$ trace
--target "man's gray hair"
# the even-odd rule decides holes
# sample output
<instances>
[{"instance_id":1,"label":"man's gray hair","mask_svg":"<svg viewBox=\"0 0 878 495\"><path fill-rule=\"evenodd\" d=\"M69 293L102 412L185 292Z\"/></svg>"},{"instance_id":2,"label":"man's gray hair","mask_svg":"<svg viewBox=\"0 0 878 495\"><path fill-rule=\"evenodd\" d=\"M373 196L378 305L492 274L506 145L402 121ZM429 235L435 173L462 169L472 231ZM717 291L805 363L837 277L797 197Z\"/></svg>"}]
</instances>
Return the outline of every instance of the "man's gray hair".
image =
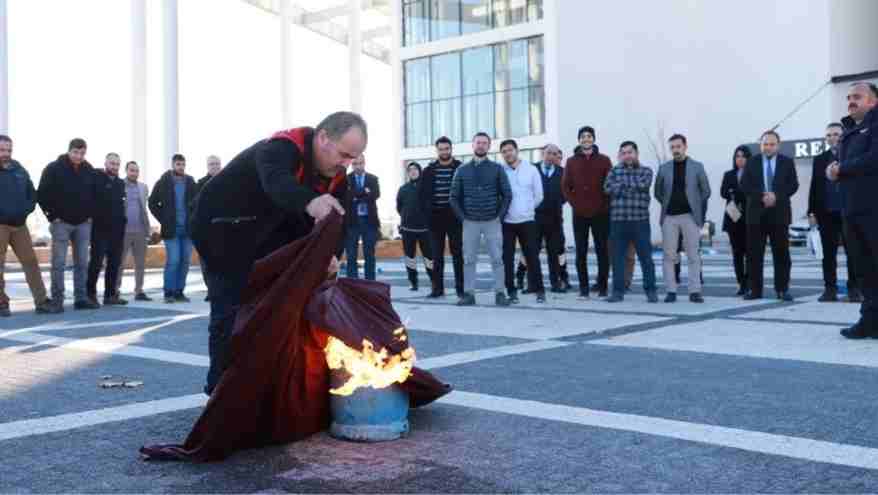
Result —
<instances>
[{"instance_id":1,"label":"man's gray hair","mask_svg":"<svg viewBox=\"0 0 878 495\"><path fill-rule=\"evenodd\" d=\"M873 94L874 98L878 98L878 86L874 83L866 81L859 81L851 84L851 87L857 87L861 86Z\"/></svg>"},{"instance_id":2,"label":"man's gray hair","mask_svg":"<svg viewBox=\"0 0 878 495\"><path fill-rule=\"evenodd\" d=\"M543 148L543 152L550 151L555 151L559 153L559 154L563 154L559 146L556 145L552 143L547 143Z\"/></svg>"},{"instance_id":3,"label":"man's gray hair","mask_svg":"<svg viewBox=\"0 0 878 495\"><path fill-rule=\"evenodd\" d=\"M366 141L368 141L367 125L364 119L357 113L344 111L334 113L325 118L317 127L315 131L325 131L327 135L331 140L336 141L342 138L347 132L353 128L359 128L363 134Z\"/></svg>"}]
</instances>

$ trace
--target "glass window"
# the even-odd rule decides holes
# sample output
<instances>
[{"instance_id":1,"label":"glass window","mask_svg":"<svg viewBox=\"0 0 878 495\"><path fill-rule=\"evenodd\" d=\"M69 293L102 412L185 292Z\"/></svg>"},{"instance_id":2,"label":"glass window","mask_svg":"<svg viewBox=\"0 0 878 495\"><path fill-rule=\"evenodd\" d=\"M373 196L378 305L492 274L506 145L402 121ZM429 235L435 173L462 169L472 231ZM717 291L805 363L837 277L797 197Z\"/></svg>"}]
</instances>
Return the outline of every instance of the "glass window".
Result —
<instances>
[{"instance_id":1,"label":"glass window","mask_svg":"<svg viewBox=\"0 0 878 495\"><path fill-rule=\"evenodd\" d=\"M408 2L403 6L404 22L404 44L407 46L415 45L429 41L429 22L426 0L413 0Z\"/></svg>"},{"instance_id":2,"label":"glass window","mask_svg":"<svg viewBox=\"0 0 878 495\"><path fill-rule=\"evenodd\" d=\"M411 103L428 101L431 99L430 62L428 58L407 61L405 64L405 78L406 92L405 90L406 103Z\"/></svg>"},{"instance_id":3,"label":"glass window","mask_svg":"<svg viewBox=\"0 0 878 495\"><path fill-rule=\"evenodd\" d=\"M457 52L431 57L432 86L432 99L436 100L461 96L461 70L460 61L461 53Z\"/></svg>"},{"instance_id":4,"label":"glass window","mask_svg":"<svg viewBox=\"0 0 878 495\"><path fill-rule=\"evenodd\" d=\"M497 135L494 125L495 112L494 105L494 93L488 93L480 95L463 97L463 120L464 124L463 133L463 140L469 140L478 132L485 132L493 137Z\"/></svg>"},{"instance_id":5,"label":"glass window","mask_svg":"<svg viewBox=\"0 0 878 495\"><path fill-rule=\"evenodd\" d=\"M527 40L528 56L528 65L529 85L544 85L544 72L543 37L537 37Z\"/></svg>"},{"instance_id":6,"label":"glass window","mask_svg":"<svg viewBox=\"0 0 878 495\"><path fill-rule=\"evenodd\" d=\"M461 6L459 0L432 0L430 13L431 21L431 40L438 40L461 35Z\"/></svg>"},{"instance_id":7,"label":"glass window","mask_svg":"<svg viewBox=\"0 0 878 495\"><path fill-rule=\"evenodd\" d=\"M499 44L494 46L495 71L495 87L497 91L503 91L511 89L527 87L529 78L528 69L528 44L527 40L518 40L512 42Z\"/></svg>"},{"instance_id":8,"label":"glass window","mask_svg":"<svg viewBox=\"0 0 878 495\"><path fill-rule=\"evenodd\" d=\"M530 135L538 135L545 133L545 112L544 89L542 86L529 88L529 99Z\"/></svg>"},{"instance_id":9,"label":"glass window","mask_svg":"<svg viewBox=\"0 0 878 495\"><path fill-rule=\"evenodd\" d=\"M527 0L493 0L494 27L503 27L526 22L527 18L528 3Z\"/></svg>"},{"instance_id":10,"label":"glass window","mask_svg":"<svg viewBox=\"0 0 878 495\"><path fill-rule=\"evenodd\" d=\"M507 91L497 93L496 100L496 117L497 137L521 137L529 134L528 95L529 89L520 89Z\"/></svg>"},{"instance_id":11,"label":"glass window","mask_svg":"<svg viewBox=\"0 0 878 495\"><path fill-rule=\"evenodd\" d=\"M419 103L406 106L406 143L408 147L427 146L431 144L430 135L430 103Z\"/></svg>"},{"instance_id":12,"label":"glass window","mask_svg":"<svg viewBox=\"0 0 878 495\"><path fill-rule=\"evenodd\" d=\"M463 95L474 95L494 92L493 50L490 46L479 48L466 50L462 52L463 78Z\"/></svg>"},{"instance_id":13,"label":"glass window","mask_svg":"<svg viewBox=\"0 0 878 495\"><path fill-rule=\"evenodd\" d=\"M543 4L542 0L528 0L527 15L528 21L535 21L543 18Z\"/></svg>"},{"instance_id":14,"label":"glass window","mask_svg":"<svg viewBox=\"0 0 878 495\"><path fill-rule=\"evenodd\" d=\"M462 0L461 25L463 34L468 34L488 30L491 26L490 0Z\"/></svg>"},{"instance_id":15,"label":"glass window","mask_svg":"<svg viewBox=\"0 0 878 495\"><path fill-rule=\"evenodd\" d=\"M440 136L447 136L454 142L459 142L463 139L461 129L463 120L461 114L461 98L453 98L433 102L433 135L437 138Z\"/></svg>"}]
</instances>

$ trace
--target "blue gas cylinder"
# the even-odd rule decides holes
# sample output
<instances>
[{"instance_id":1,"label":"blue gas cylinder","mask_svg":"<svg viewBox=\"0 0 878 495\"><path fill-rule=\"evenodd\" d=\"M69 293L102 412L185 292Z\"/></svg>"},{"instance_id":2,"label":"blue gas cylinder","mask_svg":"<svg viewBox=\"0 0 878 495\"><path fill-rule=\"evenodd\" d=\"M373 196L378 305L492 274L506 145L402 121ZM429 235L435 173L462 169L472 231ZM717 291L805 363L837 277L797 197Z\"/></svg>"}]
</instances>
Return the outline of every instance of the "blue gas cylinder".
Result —
<instances>
[{"instance_id":1,"label":"blue gas cylinder","mask_svg":"<svg viewBox=\"0 0 878 495\"><path fill-rule=\"evenodd\" d=\"M330 404L332 419L330 435L336 438L360 442L379 442L399 439L407 434L409 430L408 416L409 406L409 396L395 384L384 388L378 389L367 387L358 388L349 396L330 394ZM335 370L331 372L331 381L336 383L344 371Z\"/></svg>"}]
</instances>

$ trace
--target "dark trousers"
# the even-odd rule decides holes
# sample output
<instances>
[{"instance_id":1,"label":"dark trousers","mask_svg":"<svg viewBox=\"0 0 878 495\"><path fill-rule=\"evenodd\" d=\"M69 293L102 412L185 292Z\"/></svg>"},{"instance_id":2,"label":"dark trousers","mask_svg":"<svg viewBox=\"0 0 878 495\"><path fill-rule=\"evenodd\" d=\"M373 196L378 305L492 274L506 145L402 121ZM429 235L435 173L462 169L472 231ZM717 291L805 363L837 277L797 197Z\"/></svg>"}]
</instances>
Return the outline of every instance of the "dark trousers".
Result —
<instances>
[{"instance_id":1,"label":"dark trousers","mask_svg":"<svg viewBox=\"0 0 878 495\"><path fill-rule=\"evenodd\" d=\"M613 262L613 291L614 295L622 296L625 291L625 259L629 244L634 243L636 255L641 265L644 283L644 289L647 294L656 292L656 278L654 262L652 258L651 229L649 220L641 221L625 221L613 222L610 231L610 238L613 248L612 258Z\"/></svg>"},{"instance_id":2,"label":"dark trousers","mask_svg":"<svg viewBox=\"0 0 878 495\"><path fill-rule=\"evenodd\" d=\"M462 224L450 208L440 212L434 212L431 217L431 240L433 257L433 292L444 294L444 265L446 238L452 255L455 286L456 291L459 296L463 294L464 288L462 245Z\"/></svg>"},{"instance_id":3,"label":"dark trousers","mask_svg":"<svg viewBox=\"0 0 878 495\"><path fill-rule=\"evenodd\" d=\"M237 313L241 305L242 295L248 279L249 271L233 272L217 272L213 270L207 270L205 278L210 296L209 345L210 364L206 380L205 393L210 394L219 382L222 375L231 361L230 350L230 341Z\"/></svg>"},{"instance_id":4,"label":"dark trousers","mask_svg":"<svg viewBox=\"0 0 878 495\"><path fill-rule=\"evenodd\" d=\"M376 277L376 268L375 249L378 238L378 228L370 223L368 216L356 216L347 227L346 238L346 268L348 278L359 278L357 261L358 257L358 249L361 238L362 239L365 279L374 281Z\"/></svg>"},{"instance_id":5,"label":"dark trousers","mask_svg":"<svg viewBox=\"0 0 878 495\"><path fill-rule=\"evenodd\" d=\"M749 276L747 262L747 229L746 224L736 225L727 232L731 246L733 258L733 264L737 283L740 287L745 289L749 288Z\"/></svg>"},{"instance_id":6,"label":"dark trousers","mask_svg":"<svg viewBox=\"0 0 878 495\"><path fill-rule=\"evenodd\" d=\"M510 295L516 292L514 272L515 265L516 240L520 245L527 264L528 286L533 292L544 293L544 289L541 266L538 255L537 226L535 220L521 223L502 223L503 249L503 260L505 275L505 283L507 291Z\"/></svg>"},{"instance_id":7,"label":"dark trousers","mask_svg":"<svg viewBox=\"0 0 878 495\"><path fill-rule=\"evenodd\" d=\"M844 246L847 257L847 286L848 290L857 288L855 269L856 260L851 255L848 245L843 218L839 212L818 215L817 219L823 251L823 258L822 263L824 283L826 288L837 289L837 258L839 245Z\"/></svg>"},{"instance_id":8,"label":"dark trousers","mask_svg":"<svg viewBox=\"0 0 878 495\"><path fill-rule=\"evenodd\" d=\"M549 276L551 287L556 288L561 287L562 273L560 262L560 257L563 252L563 217L560 215L552 215L550 216L538 216L536 220L537 240L536 250L538 256L541 249L545 246L547 253L547 259L549 270Z\"/></svg>"},{"instance_id":9,"label":"dark trousers","mask_svg":"<svg viewBox=\"0 0 878 495\"><path fill-rule=\"evenodd\" d=\"M865 331L874 335L878 335L878 218L870 216L847 217L848 231L848 241L856 259L856 278L864 299L861 308L861 316L859 325L863 326Z\"/></svg>"},{"instance_id":10,"label":"dark trousers","mask_svg":"<svg viewBox=\"0 0 878 495\"><path fill-rule=\"evenodd\" d=\"M121 262L125 229L124 224L112 228L100 229L92 227L90 243L90 258L86 283L87 295L95 298L97 294L97 284L100 273L106 259L104 297L109 297L116 294L116 284Z\"/></svg>"},{"instance_id":11,"label":"dark trousers","mask_svg":"<svg viewBox=\"0 0 878 495\"><path fill-rule=\"evenodd\" d=\"M401 231L406 268L410 284L416 288L418 287L417 254L416 248L419 247L424 260L425 267L428 276L432 283L433 275L433 258L432 253L431 240L429 231L417 232L405 231Z\"/></svg>"},{"instance_id":12,"label":"dark trousers","mask_svg":"<svg viewBox=\"0 0 878 495\"><path fill-rule=\"evenodd\" d=\"M591 229L594 240L594 247L598 261L598 273L596 281L600 289L606 289L608 284L609 270L609 252L608 248L609 230L609 215L604 215L588 218L574 215L573 222L576 250L576 265L579 282L580 293L589 294L589 279L587 262L589 233Z\"/></svg>"},{"instance_id":13,"label":"dark trousers","mask_svg":"<svg viewBox=\"0 0 878 495\"><path fill-rule=\"evenodd\" d=\"M789 291L789 287L791 267L791 261L789 247L789 226L784 224L752 224L747 226L749 273L752 294L758 296L763 294L764 277L763 273L766 242L770 240L774 267L774 287L777 293Z\"/></svg>"}]
</instances>

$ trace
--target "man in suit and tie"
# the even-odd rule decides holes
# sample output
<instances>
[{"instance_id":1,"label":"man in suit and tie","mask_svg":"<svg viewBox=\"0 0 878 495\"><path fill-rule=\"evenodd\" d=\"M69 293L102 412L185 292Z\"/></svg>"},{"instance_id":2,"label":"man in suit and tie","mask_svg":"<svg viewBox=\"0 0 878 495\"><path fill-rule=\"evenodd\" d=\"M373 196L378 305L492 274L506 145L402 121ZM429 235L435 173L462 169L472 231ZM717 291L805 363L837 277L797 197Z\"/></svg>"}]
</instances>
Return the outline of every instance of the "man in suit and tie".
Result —
<instances>
[{"instance_id":1,"label":"man in suit and tie","mask_svg":"<svg viewBox=\"0 0 878 495\"><path fill-rule=\"evenodd\" d=\"M380 190L377 176L365 172L365 158L362 154L353 163L354 170L347 178L348 190L345 207L346 233L346 251L347 277L352 278L359 278L357 260L359 243L362 238L363 249L365 280L375 280L376 263L375 258L375 249L378 238L379 228L379 222L376 203L380 196Z\"/></svg>"},{"instance_id":2,"label":"man in suit and tie","mask_svg":"<svg viewBox=\"0 0 878 495\"><path fill-rule=\"evenodd\" d=\"M778 299L787 302L794 301L789 291L791 264L789 248L789 226L792 222L792 214L790 198L798 191L799 184L793 159L778 153L780 137L777 132L770 130L762 134L760 147L762 152L754 156L747 163L741 182L741 190L746 196L746 213L749 269L751 292L744 298L748 300L761 299L763 290L763 273L766 239L770 240L774 267L774 283Z\"/></svg>"}]
</instances>

